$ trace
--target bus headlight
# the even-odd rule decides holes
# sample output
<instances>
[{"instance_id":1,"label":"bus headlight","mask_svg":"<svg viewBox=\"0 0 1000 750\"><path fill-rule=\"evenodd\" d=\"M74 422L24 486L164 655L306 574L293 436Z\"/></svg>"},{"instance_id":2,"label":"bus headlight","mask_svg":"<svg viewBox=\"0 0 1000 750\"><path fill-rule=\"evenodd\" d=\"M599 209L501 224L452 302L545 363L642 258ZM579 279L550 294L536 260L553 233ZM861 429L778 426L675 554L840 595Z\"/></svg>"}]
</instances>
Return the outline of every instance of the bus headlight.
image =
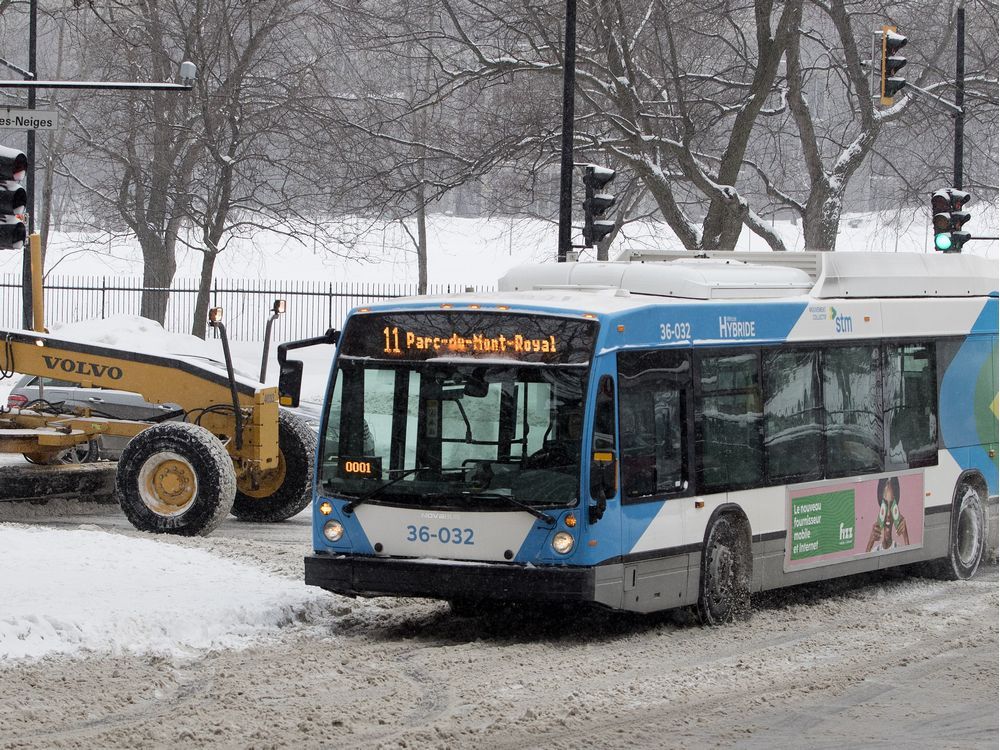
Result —
<instances>
[{"instance_id":1,"label":"bus headlight","mask_svg":"<svg viewBox=\"0 0 1000 750\"><path fill-rule=\"evenodd\" d=\"M564 531L560 531L554 535L551 543L554 550L560 554L568 554L573 548L575 541L572 535Z\"/></svg>"},{"instance_id":2,"label":"bus headlight","mask_svg":"<svg viewBox=\"0 0 1000 750\"><path fill-rule=\"evenodd\" d=\"M344 536L344 527L338 520L330 520L323 526L323 533L326 539L331 542L337 542Z\"/></svg>"}]
</instances>

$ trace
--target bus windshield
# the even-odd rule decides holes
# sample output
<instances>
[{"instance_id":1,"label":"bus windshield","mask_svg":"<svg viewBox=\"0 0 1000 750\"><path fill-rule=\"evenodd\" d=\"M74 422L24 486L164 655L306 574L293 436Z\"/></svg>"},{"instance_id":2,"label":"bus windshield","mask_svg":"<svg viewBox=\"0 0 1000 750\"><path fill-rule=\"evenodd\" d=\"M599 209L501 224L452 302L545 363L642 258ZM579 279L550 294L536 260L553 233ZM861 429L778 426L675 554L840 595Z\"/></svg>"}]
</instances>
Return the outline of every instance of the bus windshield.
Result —
<instances>
[{"instance_id":1,"label":"bus windshield","mask_svg":"<svg viewBox=\"0 0 1000 750\"><path fill-rule=\"evenodd\" d=\"M322 442L320 476L322 491L371 503L451 509L508 510L520 503L534 508L574 505L579 497L584 397L597 324L582 320L492 313L393 313L354 317L344 333Z\"/></svg>"}]
</instances>

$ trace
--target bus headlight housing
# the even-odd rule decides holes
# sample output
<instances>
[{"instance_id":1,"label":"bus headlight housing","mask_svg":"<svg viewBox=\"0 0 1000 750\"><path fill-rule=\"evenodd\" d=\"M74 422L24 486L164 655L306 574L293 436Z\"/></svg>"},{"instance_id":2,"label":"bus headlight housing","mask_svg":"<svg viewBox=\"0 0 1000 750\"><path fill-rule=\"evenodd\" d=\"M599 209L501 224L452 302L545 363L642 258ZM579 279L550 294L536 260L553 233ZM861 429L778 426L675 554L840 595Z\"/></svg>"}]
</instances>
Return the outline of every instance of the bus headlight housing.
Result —
<instances>
[{"instance_id":1,"label":"bus headlight housing","mask_svg":"<svg viewBox=\"0 0 1000 750\"><path fill-rule=\"evenodd\" d=\"M569 533L564 531L560 531L553 536L551 544L554 550L558 553L563 555L567 554L573 549L575 542L574 537Z\"/></svg>"},{"instance_id":2,"label":"bus headlight housing","mask_svg":"<svg viewBox=\"0 0 1000 750\"><path fill-rule=\"evenodd\" d=\"M337 542L344 536L344 527L338 520L331 520L326 522L323 527L323 533L326 539L331 542Z\"/></svg>"}]
</instances>

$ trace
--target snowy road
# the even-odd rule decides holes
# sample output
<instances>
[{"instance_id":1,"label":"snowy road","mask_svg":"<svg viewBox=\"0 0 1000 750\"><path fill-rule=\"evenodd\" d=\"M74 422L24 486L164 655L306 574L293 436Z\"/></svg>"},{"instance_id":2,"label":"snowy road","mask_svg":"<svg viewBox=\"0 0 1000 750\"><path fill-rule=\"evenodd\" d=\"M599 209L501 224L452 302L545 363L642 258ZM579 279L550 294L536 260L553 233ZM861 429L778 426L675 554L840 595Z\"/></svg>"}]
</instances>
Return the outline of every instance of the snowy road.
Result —
<instances>
[{"instance_id":1,"label":"snowy road","mask_svg":"<svg viewBox=\"0 0 1000 750\"><path fill-rule=\"evenodd\" d=\"M680 614L655 619L595 613L572 618L536 615L510 623L452 617L444 604L415 600L354 601L332 597L325 615L285 627L279 636L244 650L217 650L183 658L122 654L0 663L0 748L101 747L580 747L927 747L997 747L998 573L993 564L968 583L947 583L898 573L804 587L759 597L751 622L704 630ZM307 515L277 526L228 523L209 539L170 539L166 543L205 550L297 581L301 576L301 556L309 548ZM0 520L77 529L82 523L137 536L112 508L84 507L87 512L53 519L43 506L0 508Z\"/></svg>"},{"instance_id":2,"label":"snowy road","mask_svg":"<svg viewBox=\"0 0 1000 750\"><path fill-rule=\"evenodd\" d=\"M68 500L57 500L44 505L31 506L24 503L10 503L7 508L0 502L0 522L7 520L40 523L48 527L73 529L83 524L94 525L104 529L128 532L133 532L134 528L115 504L80 503ZM295 545L305 554L311 547L311 510L307 509L296 516L282 523L268 524L247 523L241 522L230 516L221 526L212 533L213 538L235 538Z\"/></svg>"}]
</instances>

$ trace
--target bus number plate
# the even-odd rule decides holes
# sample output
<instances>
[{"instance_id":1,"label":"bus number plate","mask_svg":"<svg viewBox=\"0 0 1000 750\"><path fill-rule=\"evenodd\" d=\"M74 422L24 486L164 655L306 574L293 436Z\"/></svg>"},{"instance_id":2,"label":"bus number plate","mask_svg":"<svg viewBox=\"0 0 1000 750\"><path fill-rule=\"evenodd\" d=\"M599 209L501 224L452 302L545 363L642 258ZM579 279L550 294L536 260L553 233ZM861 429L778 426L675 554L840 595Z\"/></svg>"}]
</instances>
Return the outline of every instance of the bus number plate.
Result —
<instances>
[{"instance_id":1,"label":"bus number plate","mask_svg":"<svg viewBox=\"0 0 1000 750\"><path fill-rule=\"evenodd\" d=\"M406 528L407 532L406 541L427 543L433 541L444 544L465 545L474 545L474 532L472 528L442 527L435 529L425 526L408 525Z\"/></svg>"}]
</instances>

